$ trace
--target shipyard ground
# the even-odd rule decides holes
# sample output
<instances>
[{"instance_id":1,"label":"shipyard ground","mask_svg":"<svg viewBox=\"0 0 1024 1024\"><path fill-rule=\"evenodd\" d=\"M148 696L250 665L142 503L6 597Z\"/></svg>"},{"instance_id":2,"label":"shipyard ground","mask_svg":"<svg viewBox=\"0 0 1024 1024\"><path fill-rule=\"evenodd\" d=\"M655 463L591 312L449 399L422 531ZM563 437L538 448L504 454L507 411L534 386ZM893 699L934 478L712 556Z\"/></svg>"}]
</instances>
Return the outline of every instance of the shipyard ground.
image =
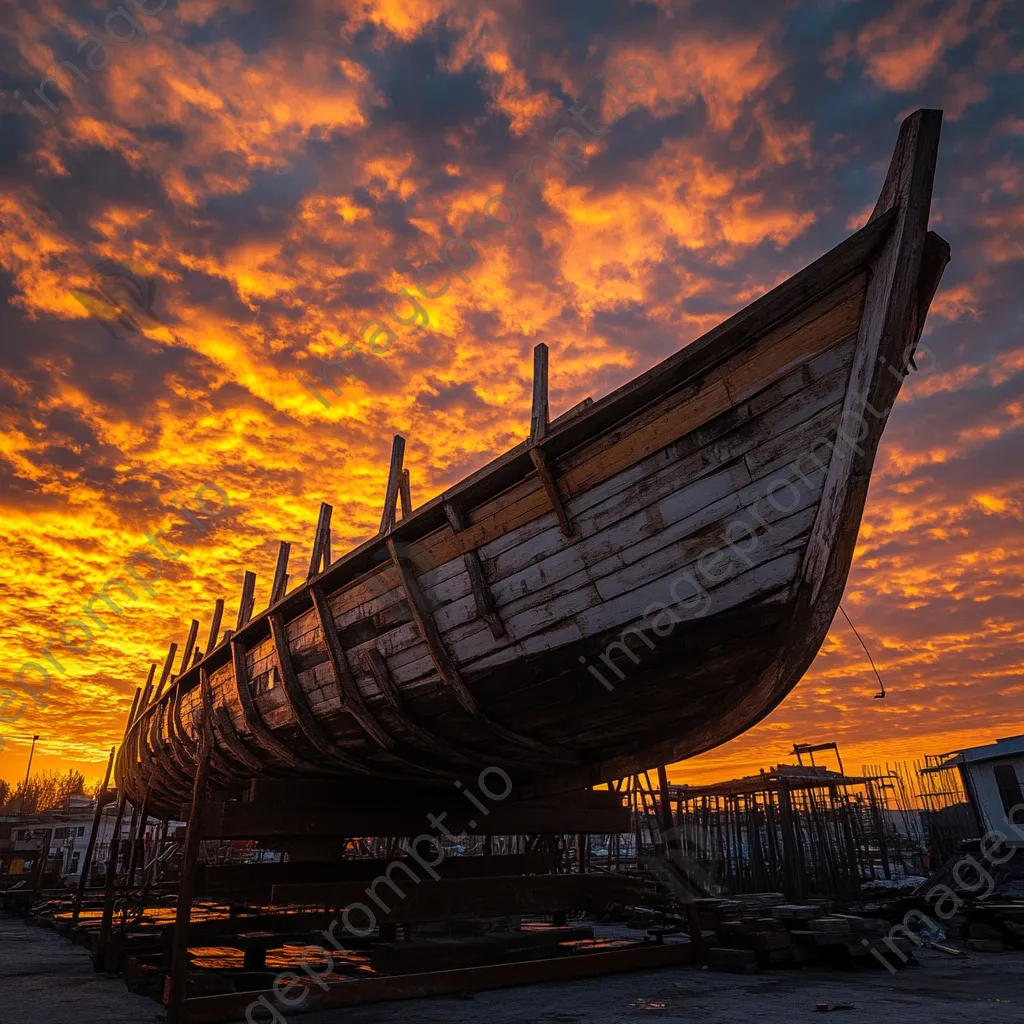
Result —
<instances>
[{"instance_id":1,"label":"shipyard ground","mask_svg":"<svg viewBox=\"0 0 1024 1024\"><path fill-rule=\"evenodd\" d=\"M870 1024L894 1021L904 1024L1020 1024L1024 1019L1024 956L1020 952L996 954L974 953L961 960L927 949L916 954L922 965L891 976L885 970L835 970L811 968L734 975L687 967L609 976L604 978L481 993L462 999L446 998L387 1004L289 1017L296 1024L622 1024L633 1024L644 1019L701 1024L730 1024L755 1021L759 1024L787 1024L815 1017L815 1003L852 1004L843 1018ZM146 998L129 994L120 978L95 976L86 952L48 929L30 926L14 918L0 914L0 1023L18 1024L147 1024L165 1019L161 1008Z\"/></svg>"}]
</instances>

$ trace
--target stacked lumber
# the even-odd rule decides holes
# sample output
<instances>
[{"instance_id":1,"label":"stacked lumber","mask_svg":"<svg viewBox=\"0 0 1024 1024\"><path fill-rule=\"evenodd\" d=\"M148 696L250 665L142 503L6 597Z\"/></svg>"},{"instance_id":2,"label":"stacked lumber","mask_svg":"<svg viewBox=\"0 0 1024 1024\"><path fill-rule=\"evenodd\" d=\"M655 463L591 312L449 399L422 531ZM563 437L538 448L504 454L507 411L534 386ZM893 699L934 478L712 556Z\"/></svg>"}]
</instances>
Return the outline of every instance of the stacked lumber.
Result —
<instances>
[{"instance_id":1,"label":"stacked lumber","mask_svg":"<svg viewBox=\"0 0 1024 1024\"><path fill-rule=\"evenodd\" d=\"M967 949L976 952L1004 952L1014 949L1024 949L1024 899L1004 899L996 901L975 900L965 908L967 923Z\"/></svg>"},{"instance_id":2,"label":"stacked lumber","mask_svg":"<svg viewBox=\"0 0 1024 1024\"><path fill-rule=\"evenodd\" d=\"M890 937L890 924L884 919L832 913L829 901L800 904L786 903L780 894L752 894L739 899L708 899L698 901L701 925L714 931L717 937L712 944L710 962L712 968L743 973L760 968L790 967L813 964L878 966L881 962L872 953L873 948L888 956L896 967L903 963L899 955L891 956L898 949L909 963L913 941L902 937Z\"/></svg>"}]
</instances>

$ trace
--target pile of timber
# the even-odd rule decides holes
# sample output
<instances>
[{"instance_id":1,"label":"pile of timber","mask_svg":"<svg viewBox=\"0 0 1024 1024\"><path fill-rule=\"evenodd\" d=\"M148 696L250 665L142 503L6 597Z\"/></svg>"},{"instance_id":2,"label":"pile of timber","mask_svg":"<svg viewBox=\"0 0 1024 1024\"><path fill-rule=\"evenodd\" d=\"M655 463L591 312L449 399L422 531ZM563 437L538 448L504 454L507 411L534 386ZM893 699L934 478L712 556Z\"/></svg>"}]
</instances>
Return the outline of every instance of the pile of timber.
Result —
<instances>
[{"instance_id":1,"label":"pile of timber","mask_svg":"<svg viewBox=\"0 0 1024 1024\"><path fill-rule=\"evenodd\" d=\"M877 949L897 967L910 963L914 946L912 940L899 936L891 937L888 920L832 912L829 900L800 904L787 903L781 893L748 894L740 899L705 899L697 901L701 925L714 931L717 937L712 943L709 960L712 968L742 972L761 969L822 964L833 966L856 965L878 967L882 964L871 952Z\"/></svg>"},{"instance_id":2,"label":"pile of timber","mask_svg":"<svg viewBox=\"0 0 1024 1024\"><path fill-rule=\"evenodd\" d=\"M966 948L973 951L997 953L1024 949L1024 899L1003 899L975 900L964 907L963 914L966 919Z\"/></svg>"}]
</instances>

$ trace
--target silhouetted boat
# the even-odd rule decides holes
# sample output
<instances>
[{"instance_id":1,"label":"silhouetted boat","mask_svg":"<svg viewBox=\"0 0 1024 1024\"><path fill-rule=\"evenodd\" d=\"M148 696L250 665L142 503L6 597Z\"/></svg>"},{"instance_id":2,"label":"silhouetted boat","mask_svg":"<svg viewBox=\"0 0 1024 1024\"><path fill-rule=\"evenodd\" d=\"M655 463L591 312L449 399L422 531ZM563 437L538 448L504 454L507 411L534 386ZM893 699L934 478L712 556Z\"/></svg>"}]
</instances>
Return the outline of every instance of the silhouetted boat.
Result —
<instances>
[{"instance_id":1,"label":"silhouetted boat","mask_svg":"<svg viewBox=\"0 0 1024 1024\"><path fill-rule=\"evenodd\" d=\"M411 512L400 442L394 450L381 534L331 563L328 521L321 521L307 583L286 594L280 561L270 608L250 619L254 577L248 577L237 631L218 643L219 613L211 649L174 679L165 665L166 693L149 683L134 712L117 765L117 779L136 803L149 791L151 807L175 808L189 798L203 716L213 727L212 783L241 789L255 775L452 782L493 764L506 772L523 795L587 786L701 753L752 727L784 698L809 666L829 628L847 578L877 446L949 255L948 244L926 229L942 113L922 109L906 119L878 202L867 224L821 258L704 336L606 397L547 422L546 349L538 350L531 437L438 497ZM197 633L194 623L183 661L187 665Z\"/></svg>"}]
</instances>

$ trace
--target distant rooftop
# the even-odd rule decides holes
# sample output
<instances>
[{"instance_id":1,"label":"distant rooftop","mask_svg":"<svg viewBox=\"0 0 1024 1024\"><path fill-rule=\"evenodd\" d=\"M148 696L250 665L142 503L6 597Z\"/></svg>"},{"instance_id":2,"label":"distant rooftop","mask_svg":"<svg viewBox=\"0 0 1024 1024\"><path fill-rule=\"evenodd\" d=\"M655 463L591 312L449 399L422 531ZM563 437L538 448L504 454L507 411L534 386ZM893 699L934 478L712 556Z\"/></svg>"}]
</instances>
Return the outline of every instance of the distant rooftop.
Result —
<instances>
[{"instance_id":1,"label":"distant rooftop","mask_svg":"<svg viewBox=\"0 0 1024 1024\"><path fill-rule=\"evenodd\" d=\"M1016 736L997 739L994 743L982 746L964 749L944 763L943 767L964 763L974 763L994 759L1024 755L1024 733Z\"/></svg>"}]
</instances>

